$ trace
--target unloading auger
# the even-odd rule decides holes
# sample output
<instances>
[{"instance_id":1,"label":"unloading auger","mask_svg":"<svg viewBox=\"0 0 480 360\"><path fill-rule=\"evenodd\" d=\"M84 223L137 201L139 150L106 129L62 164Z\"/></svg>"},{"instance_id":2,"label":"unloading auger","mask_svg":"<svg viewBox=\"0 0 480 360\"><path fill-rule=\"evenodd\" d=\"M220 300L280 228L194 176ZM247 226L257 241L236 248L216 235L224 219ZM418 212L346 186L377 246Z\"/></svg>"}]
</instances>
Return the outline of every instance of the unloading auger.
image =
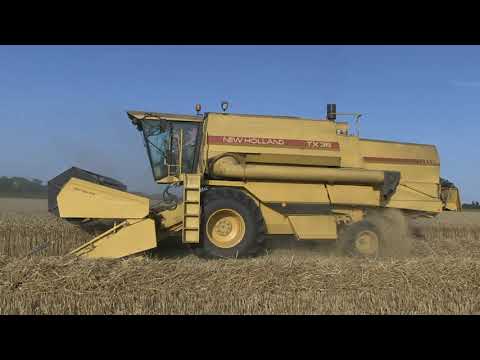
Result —
<instances>
[{"instance_id":1,"label":"unloading auger","mask_svg":"<svg viewBox=\"0 0 480 360\"><path fill-rule=\"evenodd\" d=\"M392 246L375 218L392 208L406 217L433 216L445 210L461 211L459 191L453 184L440 178L440 162L436 147L431 145L364 139L349 133L349 123L336 121L336 105L328 104L326 119L306 119L297 117L233 114L225 112L228 105L222 104L223 113L210 113L191 115L129 111L128 116L144 139L154 179L159 184L182 185L183 200L169 198L162 208L152 208L148 198L127 192L126 186L116 180L73 167L49 181L49 212L80 225L96 221L110 222L111 228L73 251L77 256L119 258L154 249L163 238L176 234L198 255L212 257L238 257L255 255L262 249L265 236L292 234L300 241L336 241L342 252L363 256L385 255Z\"/></svg>"}]
</instances>

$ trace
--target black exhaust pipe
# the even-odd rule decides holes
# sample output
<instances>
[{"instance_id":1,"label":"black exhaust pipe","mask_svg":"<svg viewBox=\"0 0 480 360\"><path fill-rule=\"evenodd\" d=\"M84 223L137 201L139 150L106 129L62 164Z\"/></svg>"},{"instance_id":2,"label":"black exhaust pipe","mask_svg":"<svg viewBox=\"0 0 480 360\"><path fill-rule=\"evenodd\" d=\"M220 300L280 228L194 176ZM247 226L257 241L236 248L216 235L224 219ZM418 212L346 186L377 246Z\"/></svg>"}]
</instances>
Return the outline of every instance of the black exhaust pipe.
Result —
<instances>
[{"instance_id":1,"label":"black exhaust pipe","mask_svg":"<svg viewBox=\"0 0 480 360\"><path fill-rule=\"evenodd\" d=\"M327 104L327 119L331 121L335 121L336 119L336 104Z\"/></svg>"}]
</instances>

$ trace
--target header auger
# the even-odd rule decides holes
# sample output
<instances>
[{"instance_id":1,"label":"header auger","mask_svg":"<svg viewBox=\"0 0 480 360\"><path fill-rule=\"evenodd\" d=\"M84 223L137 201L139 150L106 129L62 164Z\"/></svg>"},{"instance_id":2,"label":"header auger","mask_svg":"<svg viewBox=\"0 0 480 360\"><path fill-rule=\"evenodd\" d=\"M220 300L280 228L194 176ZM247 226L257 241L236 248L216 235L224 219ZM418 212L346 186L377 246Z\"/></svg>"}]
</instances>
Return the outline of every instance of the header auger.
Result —
<instances>
[{"instance_id":1,"label":"header auger","mask_svg":"<svg viewBox=\"0 0 480 360\"><path fill-rule=\"evenodd\" d=\"M129 118L143 137L155 181L159 184L183 186L182 200L167 192L164 209L150 208L148 198L128 193L124 185L113 179L75 168L66 171L49 182L49 211L65 219L81 225L92 221L111 221L110 229L72 252L80 256L118 258L140 253L156 247L159 241L173 234L181 234L183 243L187 244L199 255L213 257L238 257L255 255L261 250L265 235L293 234L299 241L336 241L341 252L363 256L399 255L405 247L400 238L392 240L386 229L402 227L400 219L422 216L433 216L445 210L461 211L459 192L452 184L440 179L440 163L436 146L367 139L349 133L349 123L337 121L336 105L328 104L327 119L307 119L295 117L234 114L224 112L200 114L200 106L196 106L197 116L136 111L127 112ZM357 122L360 114L353 114Z\"/></svg>"}]
</instances>

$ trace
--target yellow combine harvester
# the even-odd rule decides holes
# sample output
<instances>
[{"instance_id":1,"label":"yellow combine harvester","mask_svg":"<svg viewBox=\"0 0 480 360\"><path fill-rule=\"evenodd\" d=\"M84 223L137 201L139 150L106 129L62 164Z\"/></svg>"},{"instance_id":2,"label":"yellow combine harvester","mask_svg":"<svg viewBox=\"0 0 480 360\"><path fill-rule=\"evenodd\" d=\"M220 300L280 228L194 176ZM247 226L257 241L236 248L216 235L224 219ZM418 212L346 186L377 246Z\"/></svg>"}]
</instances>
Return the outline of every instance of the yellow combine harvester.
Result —
<instances>
[{"instance_id":1,"label":"yellow combine harvester","mask_svg":"<svg viewBox=\"0 0 480 360\"><path fill-rule=\"evenodd\" d=\"M378 219L391 219L386 214L393 211L405 217L432 216L446 210L461 211L461 206L458 189L440 178L440 162L435 146L366 139L350 133L348 122L338 122L335 103L327 105L327 119L307 119L294 117L250 115L225 113L227 104L222 102L223 113L201 113L197 105L197 116L135 111L128 112L128 117L143 136L155 181L160 184L168 184L162 208L151 208L147 198L126 192L126 187L116 180L75 168L66 171L49 182L49 211L67 220L82 224L97 220L110 220L113 226L107 231L72 252L80 256L94 258L103 257L118 258L140 253L153 248L165 237L181 233L183 243L188 244L198 255L213 257L240 257L257 254L262 247L266 235L292 234L300 241L336 241L343 252L365 256L386 255L403 245L393 243ZM182 185L183 199L167 191L172 186ZM353 115L357 121L360 114L341 114Z\"/></svg>"}]
</instances>

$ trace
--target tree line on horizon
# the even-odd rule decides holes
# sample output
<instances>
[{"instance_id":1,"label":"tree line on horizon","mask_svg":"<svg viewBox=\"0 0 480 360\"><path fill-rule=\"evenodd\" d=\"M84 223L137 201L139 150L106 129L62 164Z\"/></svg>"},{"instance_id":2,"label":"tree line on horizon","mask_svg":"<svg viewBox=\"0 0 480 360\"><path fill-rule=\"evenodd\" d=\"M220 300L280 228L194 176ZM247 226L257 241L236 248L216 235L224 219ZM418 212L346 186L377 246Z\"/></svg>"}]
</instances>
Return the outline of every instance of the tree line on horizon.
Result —
<instances>
[{"instance_id":1,"label":"tree line on horizon","mask_svg":"<svg viewBox=\"0 0 480 360\"><path fill-rule=\"evenodd\" d=\"M41 180L35 178L29 179L22 177L10 177L2 176L0 179L0 196L13 197L28 197L43 198L47 198L48 192L48 188L46 184Z\"/></svg>"},{"instance_id":2,"label":"tree line on horizon","mask_svg":"<svg viewBox=\"0 0 480 360\"><path fill-rule=\"evenodd\" d=\"M480 209L480 203L477 201L473 201L470 203L466 204L462 204L462 207L466 209Z\"/></svg>"}]
</instances>

